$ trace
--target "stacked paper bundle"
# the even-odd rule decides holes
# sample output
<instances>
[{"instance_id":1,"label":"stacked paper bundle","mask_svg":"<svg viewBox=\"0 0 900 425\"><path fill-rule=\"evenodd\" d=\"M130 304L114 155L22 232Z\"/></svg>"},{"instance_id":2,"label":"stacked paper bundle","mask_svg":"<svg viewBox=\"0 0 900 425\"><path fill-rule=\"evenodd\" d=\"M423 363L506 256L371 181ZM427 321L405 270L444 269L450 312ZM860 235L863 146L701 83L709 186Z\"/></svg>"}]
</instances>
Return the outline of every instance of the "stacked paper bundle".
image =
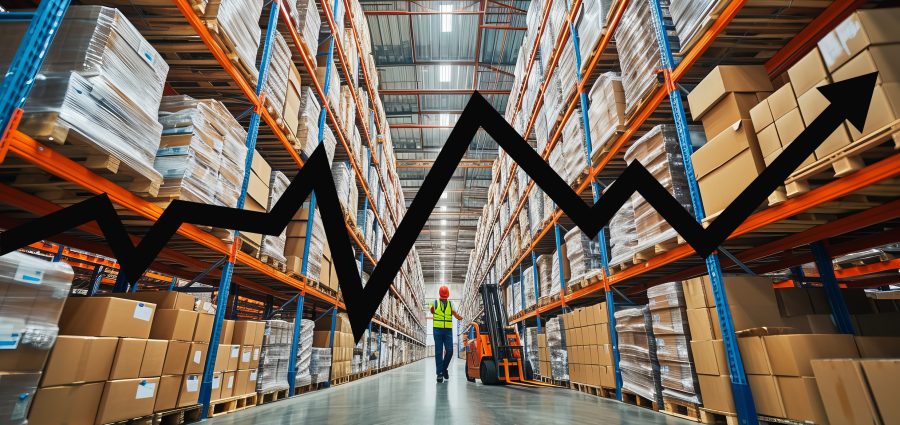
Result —
<instances>
[{"instance_id":1,"label":"stacked paper bundle","mask_svg":"<svg viewBox=\"0 0 900 425\"><path fill-rule=\"evenodd\" d=\"M302 39L306 45L306 50L312 55L317 49L319 32L321 25L321 20L316 5L315 0L297 0L292 15L295 25L300 33Z\"/></svg>"},{"instance_id":2,"label":"stacked paper bundle","mask_svg":"<svg viewBox=\"0 0 900 425\"><path fill-rule=\"evenodd\" d=\"M614 266L621 264L627 261L631 261L635 252L638 243L634 220L634 212L633 208L634 196L632 199L623 205L610 220L609 227L610 258L609 263Z\"/></svg>"},{"instance_id":3,"label":"stacked paper bundle","mask_svg":"<svg viewBox=\"0 0 900 425\"><path fill-rule=\"evenodd\" d=\"M662 402L661 394L660 367L656 353L656 341L652 330L650 309L646 306L621 309L615 312L616 328L620 360L619 364L623 383L623 389L658 403Z\"/></svg>"},{"instance_id":4,"label":"stacked paper bundle","mask_svg":"<svg viewBox=\"0 0 900 425\"><path fill-rule=\"evenodd\" d=\"M588 110L592 145L592 157L597 158L599 154L608 150L608 146L615 141L617 135L623 130L626 122L625 109L625 95L622 80L618 73L608 72L599 76L589 94L590 106Z\"/></svg>"},{"instance_id":5,"label":"stacked paper bundle","mask_svg":"<svg viewBox=\"0 0 900 425\"><path fill-rule=\"evenodd\" d=\"M650 0L639 0L628 3L619 24L615 30L616 47L620 53L619 57L620 67L623 71L622 78L626 101L626 114L632 115L641 102L658 85L657 70L662 69L661 53L657 39L656 28L658 24L651 11L653 5ZM677 37L670 36L670 45L673 52L678 50ZM668 14L668 0L660 0L660 6L664 15Z\"/></svg>"},{"instance_id":6,"label":"stacked paper bundle","mask_svg":"<svg viewBox=\"0 0 900 425\"><path fill-rule=\"evenodd\" d=\"M287 237L286 227L279 236L262 235L261 254L268 256L282 262L286 262L284 254ZM285 174L279 171L273 171L270 183L269 208L270 212L290 183Z\"/></svg>"},{"instance_id":7,"label":"stacked paper bundle","mask_svg":"<svg viewBox=\"0 0 900 425\"><path fill-rule=\"evenodd\" d=\"M255 84L258 78L258 70L255 65L257 53L262 33L259 24L264 2L260 0L210 0L207 5L204 17L208 26L212 26L214 31L219 37L227 39L233 48L238 60L246 72L251 84Z\"/></svg>"},{"instance_id":8,"label":"stacked paper bundle","mask_svg":"<svg viewBox=\"0 0 900 425\"><path fill-rule=\"evenodd\" d=\"M302 90L300 101L300 107L299 124L296 133L296 140L294 144L294 148L309 157L318 145L319 119L321 108L312 87L304 86Z\"/></svg>"},{"instance_id":9,"label":"stacked paper bundle","mask_svg":"<svg viewBox=\"0 0 900 425\"><path fill-rule=\"evenodd\" d=\"M296 364L295 387L299 387L307 385L312 382L310 371L314 326L313 320L301 319L301 329L297 351Z\"/></svg>"},{"instance_id":10,"label":"stacked paper bundle","mask_svg":"<svg viewBox=\"0 0 900 425\"><path fill-rule=\"evenodd\" d=\"M652 328L656 343L656 352L660 367L660 374L663 396L686 401L692 403L700 403L699 388L690 353L690 331L688 326L687 311L681 282L669 282L649 288L647 294L651 314Z\"/></svg>"},{"instance_id":11,"label":"stacked paper bundle","mask_svg":"<svg viewBox=\"0 0 900 425\"><path fill-rule=\"evenodd\" d=\"M579 38L579 50L582 63L582 71L586 68L591 58L591 54L599 41L604 29L608 14L611 8L612 0L586 0L581 3L579 10L575 16L574 21Z\"/></svg>"},{"instance_id":12,"label":"stacked paper bundle","mask_svg":"<svg viewBox=\"0 0 900 425\"><path fill-rule=\"evenodd\" d=\"M601 266L599 258L598 244L596 240L589 239L580 229L576 228L565 234L565 240L566 250L570 268L570 278L567 283L568 286L593 273L600 270Z\"/></svg>"},{"instance_id":13,"label":"stacked paper bundle","mask_svg":"<svg viewBox=\"0 0 900 425\"><path fill-rule=\"evenodd\" d=\"M537 257L538 274L540 283L540 292L539 297L553 293L551 287L553 280L551 276L552 270L552 260L549 254L545 254Z\"/></svg>"},{"instance_id":14,"label":"stacked paper bundle","mask_svg":"<svg viewBox=\"0 0 900 425\"><path fill-rule=\"evenodd\" d=\"M540 287L536 288L534 276L534 266L530 266L524 270L524 283L525 303L523 307L530 307L535 305L537 298L541 295L538 291Z\"/></svg>"},{"instance_id":15,"label":"stacked paper bundle","mask_svg":"<svg viewBox=\"0 0 900 425\"><path fill-rule=\"evenodd\" d=\"M312 383L320 383L329 381L330 377L332 360L332 353L330 348L323 348L311 347L310 366L310 372Z\"/></svg>"},{"instance_id":16,"label":"stacked paper bundle","mask_svg":"<svg viewBox=\"0 0 900 425\"><path fill-rule=\"evenodd\" d=\"M290 358L290 348L293 332L293 323L281 320L266 320L265 324L264 337L260 358L257 383L257 391L263 392L288 388L287 363Z\"/></svg>"},{"instance_id":17,"label":"stacked paper bundle","mask_svg":"<svg viewBox=\"0 0 900 425\"><path fill-rule=\"evenodd\" d=\"M537 327L529 327L525 329L525 339L527 359L531 365L532 370L536 374L539 370L539 366L538 333Z\"/></svg>"},{"instance_id":18,"label":"stacked paper bundle","mask_svg":"<svg viewBox=\"0 0 900 425\"><path fill-rule=\"evenodd\" d=\"M678 0L672 2L670 6L671 13L682 51L692 46L701 35L706 27L710 22L710 18L713 13L722 3L716 0Z\"/></svg>"},{"instance_id":19,"label":"stacked paper bundle","mask_svg":"<svg viewBox=\"0 0 900 425\"><path fill-rule=\"evenodd\" d=\"M280 113L284 107L289 74L292 61L291 54L288 46L280 32L275 31L273 37L270 48L270 53L264 91L266 95L266 99L273 105L272 108ZM259 57L262 61L262 47L260 47Z\"/></svg>"},{"instance_id":20,"label":"stacked paper bundle","mask_svg":"<svg viewBox=\"0 0 900 425\"><path fill-rule=\"evenodd\" d=\"M550 357L552 376L553 379L565 381L569 379L568 358L564 329L561 318L556 317L547 321L546 331L548 348L550 352Z\"/></svg>"}]
</instances>

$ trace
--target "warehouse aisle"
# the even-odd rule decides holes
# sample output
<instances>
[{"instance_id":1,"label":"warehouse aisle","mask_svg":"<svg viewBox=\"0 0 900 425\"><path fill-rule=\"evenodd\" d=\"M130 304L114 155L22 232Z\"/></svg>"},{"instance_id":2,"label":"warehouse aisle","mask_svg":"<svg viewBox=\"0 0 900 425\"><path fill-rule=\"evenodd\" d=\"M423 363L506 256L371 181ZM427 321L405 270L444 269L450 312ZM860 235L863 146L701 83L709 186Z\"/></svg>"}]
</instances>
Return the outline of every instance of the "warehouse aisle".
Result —
<instances>
[{"instance_id":1,"label":"warehouse aisle","mask_svg":"<svg viewBox=\"0 0 900 425\"><path fill-rule=\"evenodd\" d=\"M451 366L451 380L442 384L435 383L433 358L427 358L410 365L324 391L310 393L291 400L274 403L212 419L210 423L217 425L238 424L255 424L262 425L312 423L355 424L529 424L565 423L584 424L690 424L694 423L617 402L562 389L531 389L508 387L491 387L465 382L463 363L456 357Z\"/></svg>"}]
</instances>

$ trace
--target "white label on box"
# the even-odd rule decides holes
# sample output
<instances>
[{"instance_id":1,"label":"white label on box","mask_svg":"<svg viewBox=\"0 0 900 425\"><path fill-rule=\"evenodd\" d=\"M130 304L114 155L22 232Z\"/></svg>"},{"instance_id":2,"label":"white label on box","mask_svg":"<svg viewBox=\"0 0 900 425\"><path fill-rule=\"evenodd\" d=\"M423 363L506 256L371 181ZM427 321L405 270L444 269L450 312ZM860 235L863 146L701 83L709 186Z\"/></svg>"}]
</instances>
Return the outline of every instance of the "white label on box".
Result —
<instances>
[{"instance_id":1,"label":"white label on box","mask_svg":"<svg viewBox=\"0 0 900 425\"><path fill-rule=\"evenodd\" d=\"M153 313L153 309L147 306L143 303L138 303L135 308L133 315L134 318L139 320L146 321L150 321Z\"/></svg>"},{"instance_id":2,"label":"white label on box","mask_svg":"<svg viewBox=\"0 0 900 425\"><path fill-rule=\"evenodd\" d=\"M259 359L260 349L259 347L254 347L253 350L253 360L255 361Z\"/></svg>"},{"instance_id":3,"label":"white label on box","mask_svg":"<svg viewBox=\"0 0 900 425\"><path fill-rule=\"evenodd\" d=\"M220 386L220 382L221 376L214 376L213 379L212 384L212 388L219 388Z\"/></svg>"},{"instance_id":4,"label":"white label on box","mask_svg":"<svg viewBox=\"0 0 900 425\"><path fill-rule=\"evenodd\" d=\"M250 361L250 357L251 353L249 352L244 352L243 354L242 352L241 361L243 363L247 363Z\"/></svg>"},{"instance_id":5,"label":"white label on box","mask_svg":"<svg viewBox=\"0 0 900 425\"><path fill-rule=\"evenodd\" d=\"M141 399L150 398L154 397L155 393L156 383L151 383L144 381L142 381L138 384L135 399Z\"/></svg>"},{"instance_id":6,"label":"white label on box","mask_svg":"<svg viewBox=\"0 0 900 425\"><path fill-rule=\"evenodd\" d=\"M258 374L257 370L252 370L250 373L250 381L256 381L257 379L257 374Z\"/></svg>"},{"instance_id":7,"label":"white label on box","mask_svg":"<svg viewBox=\"0 0 900 425\"><path fill-rule=\"evenodd\" d=\"M21 338L22 332L18 330L13 329L10 327L0 328L0 350L12 350L16 349Z\"/></svg>"},{"instance_id":8,"label":"white label on box","mask_svg":"<svg viewBox=\"0 0 900 425\"><path fill-rule=\"evenodd\" d=\"M199 387L199 377L196 375L192 375L187 377L186 385L185 389L186 387L187 392L194 392L198 391Z\"/></svg>"},{"instance_id":9,"label":"white label on box","mask_svg":"<svg viewBox=\"0 0 900 425\"><path fill-rule=\"evenodd\" d=\"M239 350L240 352L239 346L234 346L236 347L232 347L230 355L230 357L235 358L239 356Z\"/></svg>"},{"instance_id":10,"label":"white label on box","mask_svg":"<svg viewBox=\"0 0 900 425\"><path fill-rule=\"evenodd\" d=\"M201 350L196 350L193 357L193 362L196 364L200 364L202 354Z\"/></svg>"},{"instance_id":11,"label":"white label on box","mask_svg":"<svg viewBox=\"0 0 900 425\"><path fill-rule=\"evenodd\" d=\"M33 264L29 264L26 262L18 265L14 278L15 280L31 284L40 284L42 281L44 271L39 269L35 268Z\"/></svg>"},{"instance_id":12,"label":"white label on box","mask_svg":"<svg viewBox=\"0 0 900 425\"><path fill-rule=\"evenodd\" d=\"M234 375L229 375L227 384L227 388L231 389L233 387L234 381Z\"/></svg>"}]
</instances>

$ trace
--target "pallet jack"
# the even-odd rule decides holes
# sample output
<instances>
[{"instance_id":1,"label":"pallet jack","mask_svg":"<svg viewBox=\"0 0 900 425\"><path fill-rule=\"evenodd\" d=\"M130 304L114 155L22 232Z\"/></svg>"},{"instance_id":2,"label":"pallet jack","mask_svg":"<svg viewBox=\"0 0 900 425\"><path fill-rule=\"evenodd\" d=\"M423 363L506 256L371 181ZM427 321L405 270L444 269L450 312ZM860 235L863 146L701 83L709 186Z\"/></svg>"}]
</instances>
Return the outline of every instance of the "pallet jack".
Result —
<instances>
[{"instance_id":1,"label":"pallet jack","mask_svg":"<svg viewBox=\"0 0 900 425\"><path fill-rule=\"evenodd\" d=\"M485 385L509 384L528 387L554 387L554 385L534 380L532 367L525 357L524 348L515 326L510 326L500 301L498 284L485 283L480 286L479 291L482 297L483 309L483 322L472 322L474 337L470 339L468 333L463 335L463 339L466 349L466 378L470 383L480 379Z\"/></svg>"}]
</instances>

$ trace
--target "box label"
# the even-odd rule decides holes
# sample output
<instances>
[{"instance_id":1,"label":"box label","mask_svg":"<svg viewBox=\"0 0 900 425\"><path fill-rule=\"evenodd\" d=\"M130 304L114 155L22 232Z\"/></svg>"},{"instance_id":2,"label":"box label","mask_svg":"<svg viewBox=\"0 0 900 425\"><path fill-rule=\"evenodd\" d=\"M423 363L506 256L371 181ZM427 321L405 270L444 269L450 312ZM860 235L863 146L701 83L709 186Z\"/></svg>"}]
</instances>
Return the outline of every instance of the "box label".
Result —
<instances>
[{"instance_id":1,"label":"box label","mask_svg":"<svg viewBox=\"0 0 900 425\"><path fill-rule=\"evenodd\" d=\"M156 56L156 52L146 40L142 40L141 44L139 48L139 54L148 64L152 66L155 60Z\"/></svg>"},{"instance_id":2,"label":"box label","mask_svg":"<svg viewBox=\"0 0 900 425\"><path fill-rule=\"evenodd\" d=\"M17 267L14 279L21 282L32 284L40 284L42 281L44 271L36 268L32 265L28 264L26 262L21 264Z\"/></svg>"},{"instance_id":3,"label":"box label","mask_svg":"<svg viewBox=\"0 0 900 425\"><path fill-rule=\"evenodd\" d=\"M234 383L234 375L231 375L228 377L227 388L232 388Z\"/></svg>"},{"instance_id":4,"label":"box label","mask_svg":"<svg viewBox=\"0 0 900 425\"><path fill-rule=\"evenodd\" d=\"M194 392L198 391L199 387L199 380L198 376L189 376L187 379L186 384L186 388L187 392Z\"/></svg>"},{"instance_id":5,"label":"box label","mask_svg":"<svg viewBox=\"0 0 900 425\"><path fill-rule=\"evenodd\" d=\"M249 376L250 381L256 381L257 379L257 374L258 374L257 370L252 370L250 373L250 378Z\"/></svg>"},{"instance_id":6,"label":"box label","mask_svg":"<svg viewBox=\"0 0 900 425\"><path fill-rule=\"evenodd\" d=\"M146 321L150 321L152 316L153 311L154 310L142 303L138 303L135 308L133 315L134 318L139 320Z\"/></svg>"},{"instance_id":7,"label":"box label","mask_svg":"<svg viewBox=\"0 0 900 425\"><path fill-rule=\"evenodd\" d=\"M239 346L234 346L236 347L232 347L231 350L230 357L235 358L239 356Z\"/></svg>"},{"instance_id":8,"label":"box label","mask_svg":"<svg viewBox=\"0 0 900 425\"><path fill-rule=\"evenodd\" d=\"M152 398L155 394L156 383L149 383L143 380L137 387L135 398L136 400L139 399Z\"/></svg>"},{"instance_id":9,"label":"box label","mask_svg":"<svg viewBox=\"0 0 900 425\"><path fill-rule=\"evenodd\" d=\"M215 376L213 377L212 388L219 388L220 384L220 381L221 377L219 376Z\"/></svg>"},{"instance_id":10,"label":"box label","mask_svg":"<svg viewBox=\"0 0 900 425\"><path fill-rule=\"evenodd\" d=\"M21 338L22 333L20 331L11 329L8 327L4 329L0 328L0 350L12 350L16 349Z\"/></svg>"},{"instance_id":11,"label":"box label","mask_svg":"<svg viewBox=\"0 0 900 425\"><path fill-rule=\"evenodd\" d=\"M200 364L202 354L200 350L198 350L194 352L193 361L196 364Z\"/></svg>"},{"instance_id":12,"label":"box label","mask_svg":"<svg viewBox=\"0 0 900 425\"><path fill-rule=\"evenodd\" d=\"M248 363L250 360L251 354L249 351L247 352L242 353L241 360L241 362L246 363Z\"/></svg>"},{"instance_id":13,"label":"box label","mask_svg":"<svg viewBox=\"0 0 900 425\"><path fill-rule=\"evenodd\" d=\"M253 360L255 361L259 359L260 350L258 347L254 347L253 352Z\"/></svg>"}]
</instances>

